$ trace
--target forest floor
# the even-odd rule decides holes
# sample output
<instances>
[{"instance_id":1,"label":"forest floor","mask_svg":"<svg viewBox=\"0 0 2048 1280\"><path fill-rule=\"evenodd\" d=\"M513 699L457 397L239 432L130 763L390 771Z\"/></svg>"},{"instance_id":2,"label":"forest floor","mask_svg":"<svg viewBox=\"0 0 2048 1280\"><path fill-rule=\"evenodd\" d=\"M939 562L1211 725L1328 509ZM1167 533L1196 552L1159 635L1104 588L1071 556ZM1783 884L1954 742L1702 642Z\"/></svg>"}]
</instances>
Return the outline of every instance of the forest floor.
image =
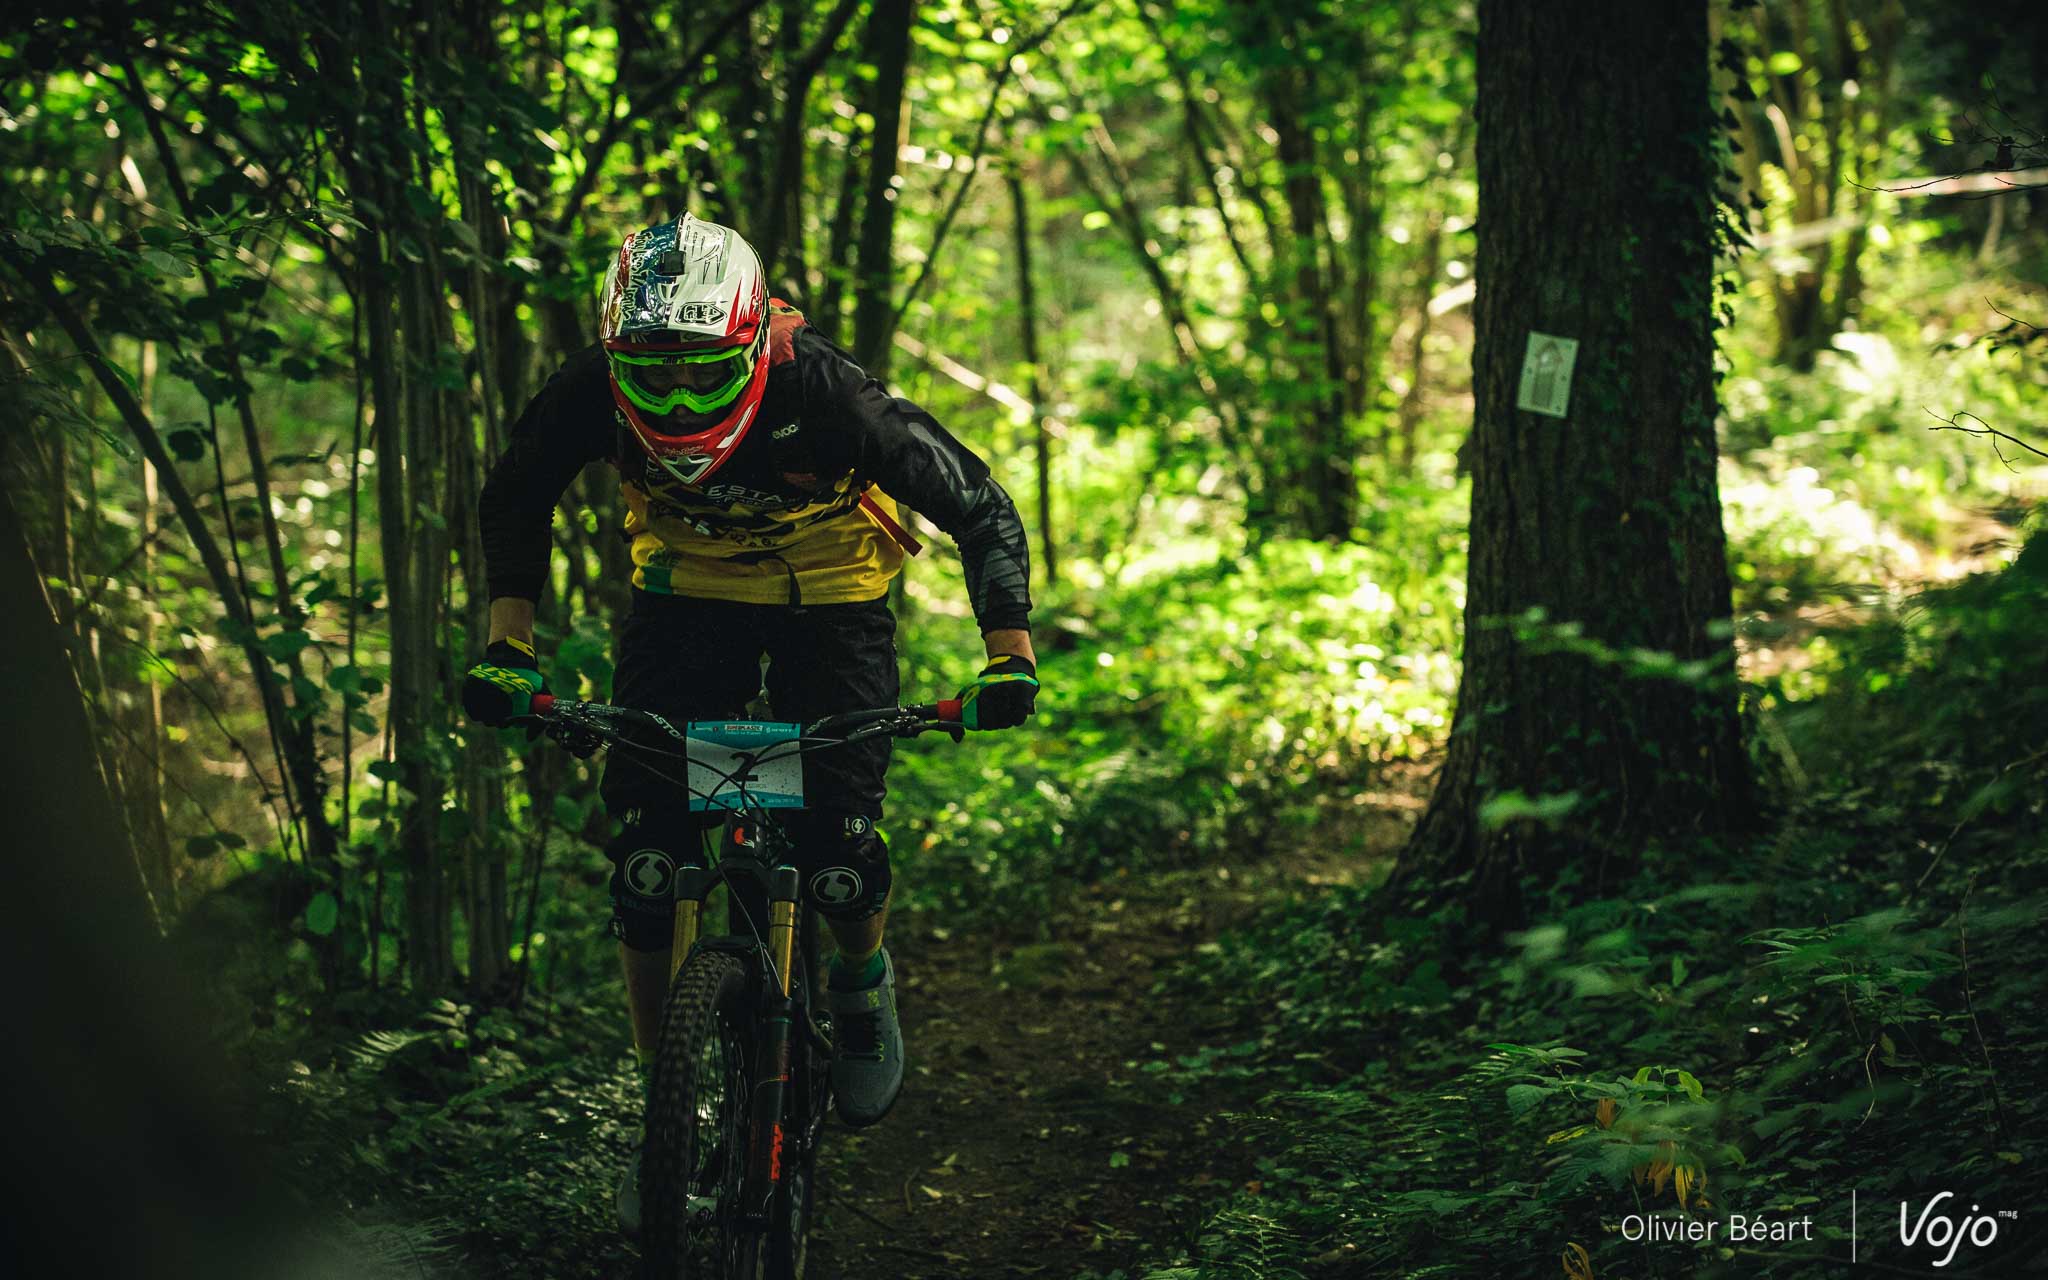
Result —
<instances>
[{"instance_id":1,"label":"forest floor","mask_svg":"<svg viewBox=\"0 0 2048 1280\"><path fill-rule=\"evenodd\" d=\"M1410 823L1405 793L1399 807L1360 809L1346 819L1352 835L1241 866L1126 876L1087 887L1051 925L1052 941L1006 947L911 916L892 929L911 1072L892 1117L868 1132L832 1131L822 1154L824 1192L809 1271L814 1280L1034 1277L1063 1280L1091 1271L1104 1276L1193 1231L1215 1199L1258 1181L1253 1153L1235 1140L1223 1113L1252 1105L1261 1091L1255 1071L1234 1067L1233 1048L1256 1049L1258 1030L1213 1007L1187 1004L1163 978L1199 959L1205 942L1277 899L1366 875L1395 850Z\"/></svg>"},{"instance_id":2,"label":"forest floor","mask_svg":"<svg viewBox=\"0 0 2048 1280\"><path fill-rule=\"evenodd\" d=\"M1426 797L1427 769L1406 765L1375 791L1338 800L1290 847L1240 866L1125 873L1074 891L1037 942L1035 921L985 931L948 928L935 913L903 912L889 929L911 1071L892 1115L868 1130L827 1127L808 1275L814 1280L958 1280L962 1277L1107 1277L1189 1237L1215 1201L1260 1179L1253 1152L1236 1140L1225 1113L1253 1105L1263 1090L1255 1063L1259 1029L1181 993L1171 976L1201 959L1210 939L1277 902L1371 875L1397 848ZM631 1275L633 1249L609 1228L612 1180L631 1140L632 1069L606 1045L594 1110L604 1116L566 1176L587 1182L573 1216L541 1248L506 1257L509 1240L468 1233L463 1275Z\"/></svg>"}]
</instances>

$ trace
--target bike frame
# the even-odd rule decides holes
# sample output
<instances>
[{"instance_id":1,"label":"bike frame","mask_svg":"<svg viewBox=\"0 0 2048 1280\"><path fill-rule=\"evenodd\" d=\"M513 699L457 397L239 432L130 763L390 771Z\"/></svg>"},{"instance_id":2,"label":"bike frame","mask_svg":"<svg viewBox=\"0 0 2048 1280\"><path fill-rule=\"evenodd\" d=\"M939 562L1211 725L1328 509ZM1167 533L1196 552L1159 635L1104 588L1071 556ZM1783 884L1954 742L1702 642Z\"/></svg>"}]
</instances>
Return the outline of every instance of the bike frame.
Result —
<instances>
[{"instance_id":1,"label":"bike frame","mask_svg":"<svg viewBox=\"0 0 2048 1280\"><path fill-rule=\"evenodd\" d=\"M737 804L727 804L726 835L715 866L690 861L677 870L669 977L671 985L691 956L700 950L727 951L747 964L754 989L755 1059L749 1066L749 1140L738 1225L757 1234L770 1228L776 1193L785 1179L786 1116L792 1084L792 1029L801 1014L802 1032L827 1057L831 1047L808 1014L809 991L800 1002L792 982L801 893L798 869L786 859L791 844L767 808L751 802L743 784L737 787ZM912 737L935 729L960 739L960 703L950 700L921 706L870 709L828 717L750 757L744 755L728 778L745 777L756 763L886 736ZM650 750L623 737L618 725L649 725L672 739L689 740L665 720L620 708L568 701L537 693L532 710L549 733L575 746L585 741ZM732 914L753 920L741 897L743 883L767 900L767 936L734 933L705 938L702 929L706 900L714 887L725 883L736 907ZM796 1157L817 1142L824 1116L806 1110L794 1118L801 1126ZM688 767L692 760L686 751L655 751ZM788 745L795 749L778 757L773 752ZM807 975L814 987L820 976Z\"/></svg>"}]
</instances>

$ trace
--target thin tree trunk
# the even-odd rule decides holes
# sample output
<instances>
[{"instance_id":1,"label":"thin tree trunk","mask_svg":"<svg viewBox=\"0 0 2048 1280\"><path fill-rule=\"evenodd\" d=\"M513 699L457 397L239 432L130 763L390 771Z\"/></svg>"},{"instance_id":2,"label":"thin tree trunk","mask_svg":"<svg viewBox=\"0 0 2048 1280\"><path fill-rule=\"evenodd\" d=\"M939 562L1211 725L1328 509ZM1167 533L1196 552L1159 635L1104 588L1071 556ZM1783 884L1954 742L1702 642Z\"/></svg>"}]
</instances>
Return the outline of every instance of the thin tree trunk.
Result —
<instances>
[{"instance_id":1,"label":"thin tree trunk","mask_svg":"<svg viewBox=\"0 0 2048 1280\"><path fill-rule=\"evenodd\" d=\"M1218 137L1212 153L1211 140L1213 133L1205 117L1201 102L1185 63L1171 48L1148 3L1137 5L1138 14L1164 57L1181 95L1185 140L1193 154L1228 244L1243 273L1248 288L1260 278L1252 263L1218 179L1218 169L1228 162L1226 151ZM1239 173L1240 188L1244 179Z\"/></svg>"},{"instance_id":2,"label":"thin tree trunk","mask_svg":"<svg viewBox=\"0 0 2048 1280\"><path fill-rule=\"evenodd\" d=\"M1153 285L1175 344L1218 414L1234 435L1242 422L1235 405L1228 402L1215 379L1212 360L1197 336L1185 297L1164 268L1161 249L1136 201L1129 175L1106 128L1098 124L1088 134L1109 173L1107 183L1095 175L1079 152L1070 152L1071 171L1099 209L1110 214L1124 232L1135 259Z\"/></svg>"},{"instance_id":3,"label":"thin tree trunk","mask_svg":"<svg viewBox=\"0 0 2048 1280\"><path fill-rule=\"evenodd\" d=\"M253 499L271 578L273 612L288 625L302 622L304 615L294 599L272 496L268 459L254 411L252 391L238 353L235 337L223 312L214 324L250 470ZM303 825L305 855L319 882L341 902L344 896L336 835L325 809L326 779L312 716L288 717L277 726L285 740L290 790ZM129 97L143 117L180 210L189 221L197 212L159 115L131 59L125 68ZM314 940L325 985L331 992L340 986L341 930ZM301 690L310 684L297 650L282 658L295 705ZM200 278L209 300L218 300L219 290L210 272L201 270Z\"/></svg>"},{"instance_id":4,"label":"thin tree trunk","mask_svg":"<svg viewBox=\"0 0 2048 1280\"><path fill-rule=\"evenodd\" d=\"M1037 327L1038 304L1031 260L1032 234L1025 186L1014 166L1005 172L1010 197L1019 305L1020 334L1027 371L1026 394L1032 404L1038 499L1038 521L1041 543L1040 561L1048 588L1058 583L1057 559L1053 520L1051 466L1051 440L1047 422L1046 393Z\"/></svg>"},{"instance_id":5,"label":"thin tree trunk","mask_svg":"<svg viewBox=\"0 0 2048 1280\"><path fill-rule=\"evenodd\" d=\"M408 540L409 596L401 613L395 600L391 618L394 698L403 687L415 736L410 748L401 736L396 753L402 785L414 798L400 821L399 842L406 868L406 919L411 971L416 990L429 991L445 987L454 977L452 910L440 817L446 782L426 749L438 726L436 709L441 681L438 639L446 595L449 549L447 523L437 512L429 519L423 510ZM444 429L429 371L438 368L441 352L431 309L439 305L425 267L410 263L400 272L399 320L413 364L405 380L405 467L411 501L430 506L436 502L445 464Z\"/></svg>"},{"instance_id":6,"label":"thin tree trunk","mask_svg":"<svg viewBox=\"0 0 2048 1280\"><path fill-rule=\"evenodd\" d=\"M1869 78L1875 108L1866 117L1860 97L1844 106L1850 140L1847 148L1854 157L1857 178L1864 187L1879 185L1896 102L1897 51L1904 20L1903 6L1896 0L1889 0L1883 6L1876 29L1869 33L1875 74ZM1848 232L1831 308L1830 331L1838 331L1860 312L1863 291L1862 258L1868 243L1868 217ZM1842 0L1833 0L1839 40L1851 41ZM1858 191L1853 204L1862 207L1874 198L1868 191ZM1866 138L1859 127L1866 118L1872 120L1870 136Z\"/></svg>"},{"instance_id":7,"label":"thin tree trunk","mask_svg":"<svg viewBox=\"0 0 2048 1280\"><path fill-rule=\"evenodd\" d=\"M1423 408L1426 379L1427 342L1433 327L1433 317L1429 306L1439 270L1444 219L1440 205L1428 215L1416 277L1416 319L1409 346L1409 385L1403 395L1398 409L1394 459L1397 469L1404 474L1412 473L1416 451L1416 437Z\"/></svg>"},{"instance_id":8,"label":"thin tree trunk","mask_svg":"<svg viewBox=\"0 0 2048 1280\"><path fill-rule=\"evenodd\" d=\"M1305 530L1311 537L1339 540L1349 537L1353 515L1351 458L1344 401L1345 376L1326 248L1330 247L1320 168L1311 129L1302 115L1300 87L1293 82L1300 66L1276 67L1267 78L1266 103L1276 136L1292 237L1284 256L1293 268L1293 346L1313 356L1296 364L1307 386L1296 391L1300 407L1298 461Z\"/></svg>"},{"instance_id":9,"label":"thin tree trunk","mask_svg":"<svg viewBox=\"0 0 2048 1280\"><path fill-rule=\"evenodd\" d=\"M497 335L491 321L501 310L494 297L499 288L477 261L471 262L464 287L473 329L477 397L481 410L481 449L468 414L457 405L451 417L459 443L449 464L447 521L461 533L457 551L462 575L464 632L474 652L488 636L489 600L480 522L477 517L482 465L503 451L502 411L493 379ZM508 845L493 817L503 811L502 754L492 733L472 728L464 743L459 791L472 828L463 842L468 855L466 897L469 925L469 981L471 993L482 997L496 992L505 979L510 947L506 860ZM496 229L498 204L480 166L467 166L459 187L464 215L483 245ZM437 309L447 342L454 343L446 307Z\"/></svg>"},{"instance_id":10,"label":"thin tree trunk","mask_svg":"<svg viewBox=\"0 0 2048 1280\"><path fill-rule=\"evenodd\" d=\"M132 823L145 864L149 869L152 892L165 911L175 914L178 905L175 875L163 791L164 764L164 724L162 683L151 673L140 701L138 734L142 747L142 765L131 789ZM141 580L147 584L155 582L159 512L159 483L155 467L145 458L141 463ZM153 340L140 343L137 389L139 406L153 419L157 368L157 346ZM156 605L153 590L143 592L143 647L153 661L163 661L159 655L162 616Z\"/></svg>"},{"instance_id":11,"label":"thin tree trunk","mask_svg":"<svg viewBox=\"0 0 2048 1280\"><path fill-rule=\"evenodd\" d=\"M888 332L894 312L893 240L897 201L898 155L909 123L903 97L910 51L913 10L912 0L874 0L869 23L869 43L876 65L873 142L870 150L855 270L854 353L857 363L878 379L886 379L889 356Z\"/></svg>"},{"instance_id":12,"label":"thin tree trunk","mask_svg":"<svg viewBox=\"0 0 2048 1280\"><path fill-rule=\"evenodd\" d=\"M381 212L356 250L369 343L379 523L391 658L387 729L399 784L411 797L396 816L398 854L406 869L403 951L414 989L422 995L446 989L453 972L445 882L438 838L441 780L431 767L428 746L438 674L435 642L447 553L424 509L433 506L437 465L434 394L427 377L437 353L421 300L421 273L395 250L411 230L400 218L403 185L410 183L410 157L390 137L367 130L343 141L357 190L370 194ZM357 117L363 121L407 119L405 89L388 54L376 50L361 57ZM383 888L380 862L373 896L373 939L381 930ZM382 3L370 5L372 28L390 30ZM401 363L397 338L401 330L412 361Z\"/></svg>"},{"instance_id":13,"label":"thin tree trunk","mask_svg":"<svg viewBox=\"0 0 2048 1280\"><path fill-rule=\"evenodd\" d=\"M289 720L269 657L255 639L254 626L245 594L192 496L184 484L151 419L143 412L134 392L115 371L89 328L40 263L12 261L79 352L148 460L153 465L214 590L221 598L231 633L248 661L279 758L285 761L293 746L282 728Z\"/></svg>"},{"instance_id":14,"label":"thin tree trunk","mask_svg":"<svg viewBox=\"0 0 2048 1280\"><path fill-rule=\"evenodd\" d=\"M794 3L784 4L785 47L789 56L775 157L775 172L766 204L767 226L758 243L769 280L789 290L800 291L807 276L803 213L805 189L805 124L808 116L811 86L859 8L861 0L839 0L808 47L802 45L801 17L806 5Z\"/></svg>"}]
</instances>

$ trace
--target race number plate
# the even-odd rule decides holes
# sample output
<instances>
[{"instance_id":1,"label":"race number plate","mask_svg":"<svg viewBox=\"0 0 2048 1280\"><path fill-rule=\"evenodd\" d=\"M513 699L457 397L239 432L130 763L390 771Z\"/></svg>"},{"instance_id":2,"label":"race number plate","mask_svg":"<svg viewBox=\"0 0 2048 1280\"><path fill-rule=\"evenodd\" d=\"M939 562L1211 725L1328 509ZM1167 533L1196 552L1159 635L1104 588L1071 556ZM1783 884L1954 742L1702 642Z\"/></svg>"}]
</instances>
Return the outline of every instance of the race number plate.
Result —
<instances>
[{"instance_id":1,"label":"race number plate","mask_svg":"<svg viewBox=\"0 0 2048 1280\"><path fill-rule=\"evenodd\" d=\"M750 808L801 808L803 804L802 760L795 747L802 728L794 723L759 721L691 722L686 727L690 789L689 807L693 811L723 811Z\"/></svg>"}]
</instances>

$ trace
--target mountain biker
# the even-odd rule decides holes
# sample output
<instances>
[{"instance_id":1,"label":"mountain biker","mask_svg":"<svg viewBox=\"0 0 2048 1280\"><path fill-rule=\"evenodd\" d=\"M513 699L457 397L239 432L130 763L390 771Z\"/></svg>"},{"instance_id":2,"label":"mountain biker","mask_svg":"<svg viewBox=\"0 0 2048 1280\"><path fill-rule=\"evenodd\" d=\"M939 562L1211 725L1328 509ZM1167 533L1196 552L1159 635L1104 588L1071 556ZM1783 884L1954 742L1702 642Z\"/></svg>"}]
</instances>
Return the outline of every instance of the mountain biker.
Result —
<instances>
[{"instance_id":1,"label":"mountain biker","mask_svg":"<svg viewBox=\"0 0 2048 1280\"><path fill-rule=\"evenodd\" d=\"M491 603L489 649L464 683L464 706L474 720L500 726L527 714L533 694L547 691L532 644L535 603L548 577L553 509L584 464L605 459L620 472L634 591L617 647L612 701L677 720L735 718L760 691L763 654L769 700L777 717L795 722L899 700L893 617L884 594L916 542L898 522L898 499L956 538L972 607L985 639L986 667L960 692L967 728L1014 728L1033 712L1038 683L1029 632L1028 546L1015 506L984 463L914 403L891 395L793 308L768 296L758 255L732 228L686 216L627 236L602 285L598 342L574 354L526 408L486 483L478 509ZM887 849L879 832L891 746L887 737L804 757L806 806L790 816L802 881L838 943L826 986L835 1028L831 1083L838 1114L856 1127L880 1120L898 1096L905 1068L892 962L882 941L892 879ZM613 752L600 791L619 832L610 842L612 931L619 938L635 1046L645 1078L657 1043L672 931L672 878L719 816L690 813L681 788ZM618 1190L621 1227L638 1232L638 1153Z\"/></svg>"}]
</instances>

